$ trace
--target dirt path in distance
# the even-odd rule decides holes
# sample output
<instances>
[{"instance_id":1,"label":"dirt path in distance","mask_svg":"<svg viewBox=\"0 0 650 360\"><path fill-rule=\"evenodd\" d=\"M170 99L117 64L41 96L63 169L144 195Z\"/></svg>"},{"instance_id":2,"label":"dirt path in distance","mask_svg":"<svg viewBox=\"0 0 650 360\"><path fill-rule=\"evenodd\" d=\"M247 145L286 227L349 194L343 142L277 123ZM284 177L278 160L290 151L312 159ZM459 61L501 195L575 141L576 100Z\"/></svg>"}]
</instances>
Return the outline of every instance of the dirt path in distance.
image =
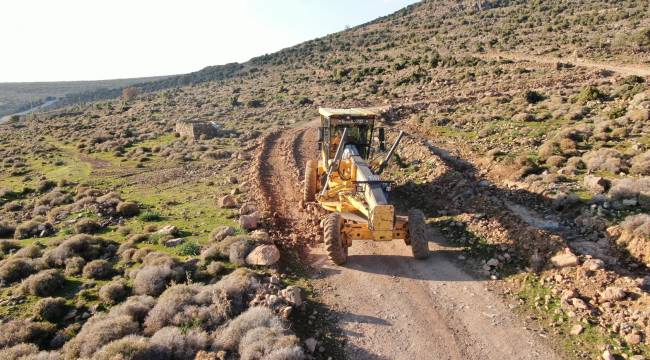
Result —
<instances>
[{"instance_id":1,"label":"dirt path in distance","mask_svg":"<svg viewBox=\"0 0 650 360\"><path fill-rule=\"evenodd\" d=\"M347 340L345 350L349 359L561 359L544 341L543 337L526 328L499 296L491 291L489 282L475 278L464 271L451 260L456 254L442 244L441 237L432 231L430 244L431 256L427 261L418 261L412 258L410 249L401 241L380 243L370 242L357 242L351 247L348 263L343 267L330 264L320 245L312 247L307 260L313 271L313 283L320 300L334 313ZM307 158L316 158L314 123L306 127L282 130L271 134L264 139L256 161L257 170L254 181L263 200L263 207L274 214L274 230L285 235L294 234L293 240L314 243L318 229L317 223L309 206L306 211L300 207L302 169Z\"/></svg>"},{"instance_id":2,"label":"dirt path in distance","mask_svg":"<svg viewBox=\"0 0 650 360\"><path fill-rule=\"evenodd\" d=\"M565 63L569 63L577 66L601 70L609 70L626 76L631 75L635 75L645 77L650 76L650 66L639 64L627 64L608 62L600 62L582 58L569 57L565 58L559 58L548 56L533 55L511 52L491 52L489 53L477 53L473 55L479 58L492 60L505 59L516 61L526 61L543 64L549 64L553 65L560 62Z\"/></svg>"}]
</instances>

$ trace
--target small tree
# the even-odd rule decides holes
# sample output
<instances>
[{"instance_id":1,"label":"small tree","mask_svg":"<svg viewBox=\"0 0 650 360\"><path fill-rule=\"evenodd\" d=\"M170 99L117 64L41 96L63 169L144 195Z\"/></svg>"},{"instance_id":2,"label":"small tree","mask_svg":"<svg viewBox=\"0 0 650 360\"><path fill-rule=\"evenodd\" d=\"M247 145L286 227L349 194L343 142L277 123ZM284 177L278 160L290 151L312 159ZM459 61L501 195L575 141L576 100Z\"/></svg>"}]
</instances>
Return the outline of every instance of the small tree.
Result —
<instances>
[{"instance_id":1,"label":"small tree","mask_svg":"<svg viewBox=\"0 0 650 360\"><path fill-rule=\"evenodd\" d=\"M128 101L133 99L139 94L139 90L135 87L126 87L128 88L124 88L122 92L122 99Z\"/></svg>"}]
</instances>

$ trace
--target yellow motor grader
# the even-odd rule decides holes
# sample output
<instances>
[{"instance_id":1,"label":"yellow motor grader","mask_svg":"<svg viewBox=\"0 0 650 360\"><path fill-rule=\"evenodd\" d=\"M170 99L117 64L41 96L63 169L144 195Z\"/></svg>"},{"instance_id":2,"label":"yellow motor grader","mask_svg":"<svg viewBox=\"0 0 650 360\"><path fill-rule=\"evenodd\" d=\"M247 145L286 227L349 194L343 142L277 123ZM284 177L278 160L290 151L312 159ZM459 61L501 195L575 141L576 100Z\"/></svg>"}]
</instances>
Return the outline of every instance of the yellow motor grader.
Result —
<instances>
[{"instance_id":1,"label":"yellow motor grader","mask_svg":"<svg viewBox=\"0 0 650 360\"><path fill-rule=\"evenodd\" d=\"M392 182L381 180L380 175L386 167L403 136L402 131L383 159L369 160L385 152L385 128L375 128L375 120L381 116L376 110L359 108L345 109L319 108L321 123L319 130L319 140L320 160L308 160L306 164L303 194L305 202L316 202L324 209L330 212L322 221L324 243L329 257L334 263L340 265L346 262L349 248L354 240L388 241L400 238L410 245L414 258L423 259L429 256L428 241L424 216L421 211L413 209L409 211L408 216L397 216L393 205L388 204L387 193L390 189ZM377 137L373 137L376 129Z\"/></svg>"}]
</instances>

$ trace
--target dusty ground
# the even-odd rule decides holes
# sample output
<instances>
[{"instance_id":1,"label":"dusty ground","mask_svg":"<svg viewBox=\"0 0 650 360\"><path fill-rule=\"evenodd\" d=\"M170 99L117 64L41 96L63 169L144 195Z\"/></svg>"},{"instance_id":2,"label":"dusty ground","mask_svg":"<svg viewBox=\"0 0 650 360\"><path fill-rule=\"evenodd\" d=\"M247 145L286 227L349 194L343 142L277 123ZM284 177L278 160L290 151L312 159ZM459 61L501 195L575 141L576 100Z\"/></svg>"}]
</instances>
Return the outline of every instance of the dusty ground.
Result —
<instances>
[{"instance_id":1,"label":"dusty ground","mask_svg":"<svg viewBox=\"0 0 650 360\"><path fill-rule=\"evenodd\" d=\"M315 240L313 216L298 207L301 185L300 180L305 159L316 156L314 121L305 127L273 133L265 139L258 160L257 182L268 211L274 211L275 229L281 235L295 234L293 240L303 239L312 243L307 258L313 270L314 286L320 300L336 314L347 341L345 349L349 359L555 359L560 358L540 337L524 327L523 323L513 315L509 308L490 288L489 283L470 275L453 262L454 251L443 244L442 237L432 231L430 247L433 253L427 261L414 261L407 245L396 241L387 243L358 242L351 248L349 262L343 267L333 265L326 260L326 256Z\"/></svg>"}]
</instances>

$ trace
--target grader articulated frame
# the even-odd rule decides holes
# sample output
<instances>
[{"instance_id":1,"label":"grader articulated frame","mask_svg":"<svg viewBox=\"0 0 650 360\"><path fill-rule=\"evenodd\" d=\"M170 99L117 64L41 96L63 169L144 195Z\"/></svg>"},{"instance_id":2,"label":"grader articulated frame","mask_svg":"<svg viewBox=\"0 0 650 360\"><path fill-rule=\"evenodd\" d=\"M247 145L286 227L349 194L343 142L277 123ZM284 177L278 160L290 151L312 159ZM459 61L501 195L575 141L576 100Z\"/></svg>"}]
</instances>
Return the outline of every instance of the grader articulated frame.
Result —
<instances>
[{"instance_id":1,"label":"grader articulated frame","mask_svg":"<svg viewBox=\"0 0 650 360\"><path fill-rule=\"evenodd\" d=\"M354 240L390 241L396 239L401 239L411 246L414 257L420 259L428 257L429 253L423 213L418 210L410 210L408 216L397 216L393 205L388 204L387 195L392 182L381 180L380 176L404 135L401 131L395 142L382 161L368 161L372 155L385 150L383 128L377 129L377 146L373 147L373 137L375 129L375 121L380 115L372 109L342 109L320 108L321 122L319 129L319 141L320 159L307 161L305 172L304 202L316 202L324 209L330 212L321 223L323 228L323 238L329 258L335 263L340 265L346 262L349 248Z\"/></svg>"}]
</instances>

